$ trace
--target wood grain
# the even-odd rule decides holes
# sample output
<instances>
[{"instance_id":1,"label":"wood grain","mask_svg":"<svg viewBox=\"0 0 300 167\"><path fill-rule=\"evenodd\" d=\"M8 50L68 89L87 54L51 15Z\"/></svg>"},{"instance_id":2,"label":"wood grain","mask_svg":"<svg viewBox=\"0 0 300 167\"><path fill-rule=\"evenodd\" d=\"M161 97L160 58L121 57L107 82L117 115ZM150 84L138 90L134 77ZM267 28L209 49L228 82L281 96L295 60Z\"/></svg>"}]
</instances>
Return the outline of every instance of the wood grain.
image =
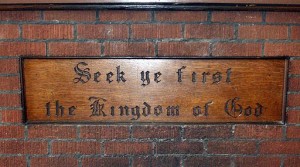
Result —
<instances>
[{"instance_id":1,"label":"wood grain","mask_svg":"<svg viewBox=\"0 0 300 167\"><path fill-rule=\"evenodd\" d=\"M286 67L287 61L283 59L67 59L28 59L24 58L22 62L23 68L23 91L27 119L28 123L55 122L65 123L70 122L128 122L132 123L139 122L153 122L202 123L221 123L232 122L237 123L241 122L254 123L283 123L284 108ZM149 80L146 79L149 73Z\"/></svg>"}]
</instances>

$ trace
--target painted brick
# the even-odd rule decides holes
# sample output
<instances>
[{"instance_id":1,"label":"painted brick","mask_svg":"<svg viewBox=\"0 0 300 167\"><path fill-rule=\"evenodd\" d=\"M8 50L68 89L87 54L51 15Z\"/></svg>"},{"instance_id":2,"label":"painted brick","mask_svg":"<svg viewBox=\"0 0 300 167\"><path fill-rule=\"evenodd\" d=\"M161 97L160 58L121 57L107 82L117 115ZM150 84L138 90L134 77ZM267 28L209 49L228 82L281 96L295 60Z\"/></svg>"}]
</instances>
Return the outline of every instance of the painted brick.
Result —
<instances>
[{"instance_id":1,"label":"painted brick","mask_svg":"<svg viewBox=\"0 0 300 167\"><path fill-rule=\"evenodd\" d=\"M106 158L108 157L102 158L99 157L95 158L91 158L87 157L89 158L83 158L82 161L82 165L85 167L113 167L130 166L129 163L129 159L127 158L118 157L114 158Z\"/></svg>"},{"instance_id":2,"label":"painted brick","mask_svg":"<svg viewBox=\"0 0 300 167\"><path fill-rule=\"evenodd\" d=\"M0 141L0 154L47 154L47 142L41 142L21 141L13 140L11 141Z\"/></svg>"},{"instance_id":3,"label":"painted brick","mask_svg":"<svg viewBox=\"0 0 300 167\"><path fill-rule=\"evenodd\" d=\"M128 43L124 42L108 42L104 43L104 55L107 56L133 56L150 57L154 56L154 44L149 42L132 42Z\"/></svg>"},{"instance_id":4,"label":"painted brick","mask_svg":"<svg viewBox=\"0 0 300 167\"><path fill-rule=\"evenodd\" d=\"M212 21L215 22L262 22L262 14L261 12L247 11L213 11L212 14Z\"/></svg>"},{"instance_id":5,"label":"painted brick","mask_svg":"<svg viewBox=\"0 0 300 167\"><path fill-rule=\"evenodd\" d=\"M101 45L100 43L90 42L81 43L71 42L57 42L53 43L49 43L49 54L52 56L100 56L101 53L100 52Z\"/></svg>"},{"instance_id":6,"label":"painted brick","mask_svg":"<svg viewBox=\"0 0 300 167\"><path fill-rule=\"evenodd\" d=\"M161 157L148 157L144 158L142 157L138 158L134 158L133 161L133 167L166 167L179 167L180 165L180 158L178 157L170 157L165 156Z\"/></svg>"},{"instance_id":7,"label":"painted brick","mask_svg":"<svg viewBox=\"0 0 300 167\"><path fill-rule=\"evenodd\" d=\"M259 167L279 167L281 165L281 161L280 157L250 157L244 156L246 157L237 157L235 161L235 163L236 167L254 167L252 166Z\"/></svg>"},{"instance_id":8,"label":"painted brick","mask_svg":"<svg viewBox=\"0 0 300 167\"><path fill-rule=\"evenodd\" d=\"M300 13L298 12L267 12L266 17L266 22L271 23L299 23L300 21Z\"/></svg>"},{"instance_id":9,"label":"painted brick","mask_svg":"<svg viewBox=\"0 0 300 167\"><path fill-rule=\"evenodd\" d=\"M156 150L158 154L202 154L204 150L203 143L201 142L190 142L184 141L186 142L161 142L157 143L157 150Z\"/></svg>"},{"instance_id":10,"label":"painted brick","mask_svg":"<svg viewBox=\"0 0 300 167\"><path fill-rule=\"evenodd\" d=\"M35 25L31 24L33 25L23 25L23 38L28 39L70 39L74 38L73 33L73 25L63 24L58 24L40 25Z\"/></svg>"},{"instance_id":11,"label":"painted brick","mask_svg":"<svg viewBox=\"0 0 300 167\"><path fill-rule=\"evenodd\" d=\"M46 47L45 43L37 42L0 42L0 56L30 56L42 56L46 55Z\"/></svg>"},{"instance_id":12,"label":"painted brick","mask_svg":"<svg viewBox=\"0 0 300 167\"><path fill-rule=\"evenodd\" d=\"M99 142L89 141L83 142L85 141L80 142L70 141L54 141L52 144L52 154L100 154L100 151L101 145Z\"/></svg>"},{"instance_id":13,"label":"painted brick","mask_svg":"<svg viewBox=\"0 0 300 167\"><path fill-rule=\"evenodd\" d=\"M259 125L238 125L235 127L234 134L235 138L251 138L255 139L268 138L274 139L277 138L281 138L282 136L282 128L281 126Z\"/></svg>"},{"instance_id":14,"label":"painted brick","mask_svg":"<svg viewBox=\"0 0 300 167\"><path fill-rule=\"evenodd\" d=\"M0 138L23 138L24 136L24 127L22 126L0 126Z\"/></svg>"},{"instance_id":15,"label":"painted brick","mask_svg":"<svg viewBox=\"0 0 300 167\"><path fill-rule=\"evenodd\" d=\"M213 126L209 125L201 126L194 126L186 125L184 129L184 138L191 139L216 138L228 138L232 136L232 134L231 130L232 126Z\"/></svg>"},{"instance_id":16,"label":"painted brick","mask_svg":"<svg viewBox=\"0 0 300 167\"><path fill-rule=\"evenodd\" d=\"M295 110L291 111L288 111L287 114L287 122L293 124L299 124L300 122L300 112L298 111L293 111Z\"/></svg>"},{"instance_id":17,"label":"painted brick","mask_svg":"<svg viewBox=\"0 0 300 167\"><path fill-rule=\"evenodd\" d=\"M130 137L129 134L129 127L125 126L82 126L80 129L80 138L95 139L125 139Z\"/></svg>"},{"instance_id":18,"label":"painted brick","mask_svg":"<svg viewBox=\"0 0 300 167\"><path fill-rule=\"evenodd\" d=\"M158 44L158 55L161 56L208 56L209 43L201 42L161 42L159 43Z\"/></svg>"},{"instance_id":19,"label":"painted brick","mask_svg":"<svg viewBox=\"0 0 300 167\"><path fill-rule=\"evenodd\" d=\"M232 39L234 36L234 31L233 26L229 25L215 24L208 25L204 25L190 24L191 25L186 25L185 33L185 37L188 38L192 38L211 39Z\"/></svg>"},{"instance_id":20,"label":"painted brick","mask_svg":"<svg viewBox=\"0 0 300 167\"><path fill-rule=\"evenodd\" d=\"M18 25L2 24L4 25L0 25L0 39L12 39L19 38L19 29Z\"/></svg>"},{"instance_id":21,"label":"painted brick","mask_svg":"<svg viewBox=\"0 0 300 167\"><path fill-rule=\"evenodd\" d=\"M218 43L215 45L214 46L212 50L212 55L215 56L261 56L262 52L262 45L258 43L227 43L223 42L225 43Z\"/></svg>"},{"instance_id":22,"label":"painted brick","mask_svg":"<svg viewBox=\"0 0 300 167\"><path fill-rule=\"evenodd\" d=\"M205 11L156 11L155 16L155 20L161 22L202 22L207 21L207 12Z\"/></svg>"},{"instance_id":23,"label":"painted brick","mask_svg":"<svg viewBox=\"0 0 300 167\"><path fill-rule=\"evenodd\" d=\"M44 11L44 20L53 21L70 21L87 22L91 22L96 21L96 11L92 11L76 10L64 10L62 11Z\"/></svg>"},{"instance_id":24,"label":"painted brick","mask_svg":"<svg viewBox=\"0 0 300 167\"><path fill-rule=\"evenodd\" d=\"M100 21L108 22L106 21L113 22L128 22L128 21L132 22L145 21L149 21L151 18L150 12L148 11L135 11L117 10L107 10L105 11L100 11Z\"/></svg>"},{"instance_id":25,"label":"painted brick","mask_svg":"<svg viewBox=\"0 0 300 167\"><path fill-rule=\"evenodd\" d=\"M133 137L136 138L178 138L180 137L179 130L180 130L178 126L134 126L133 129Z\"/></svg>"},{"instance_id":26,"label":"painted brick","mask_svg":"<svg viewBox=\"0 0 300 167\"><path fill-rule=\"evenodd\" d=\"M18 94L0 94L0 106L3 107L19 107L20 105L20 95Z\"/></svg>"},{"instance_id":27,"label":"painted brick","mask_svg":"<svg viewBox=\"0 0 300 167\"><path fill-rule=\"evenodd\" d=\"M221 154L254 154L256 151L256 143L251 141L209 141L207 145L207 151L208 153Z\"/></svg>"},{"instance_id":28,"label":"painted brick","mask_svg":"<svg viewBox=\"0 0 300 167\"><path fill-rule=\"evenodd\" d=\"M8 74L11 73L18 73L19 71L19 64L18 59L0 59L0 73Z\"/></svg>"},{"instance_id":29,"label":"painted brick","mask_svg":"<svg viewBox=\"0 0 300 167\"><path fill-rule=\"evenodd\" d=\"M67 126L43 125L32 125L28 126L28 138L39 138L43 139L47 138L54 139L63 139L76 138L76 126Z\"/></svg>"},{"instance_id":30,"label":"painted brick","mask_svg":"<svg viewBox=\"0 0 300 167\"><path fill-rule=\"evenodd\" d=\"M265 43L265 55L268 56L300 56L300 51L299 46L300 48L300 43Z\"/></svg>"},{"instance_id":31,"label":"painted brick","mask_svg":"<svg viewBox=\"0 0 300 167\"><path fill-rule=\"evenodd\" d=\"M286 26L281 26L263 25L241 25L243 26L239 26L238 34L238 38L245 39L287 39L288 37L288 27Z\"/></svg>"},{"instance_id":32,"label":"painted brick","mask_svg":"<svg viewBox=\"0 0 300 167\"><path fill-rule=\"evenodd\" d=\"M300 139L300 126L290 126L288 127L287 128L287 133L286 131L287 135L287 139L288 138Z\"/></svg>"},{"instance_id":33,"label":"painted brick","mask_svg":"<svg viewBox=\"0 0 300 167\"><path fill-rule=\"evenodd\" d=\"M100 24L95 25L81 24L83 25L78 25L77 31L79 40L80 39L127 39L129 36L129 28L127 25L121 24L110 24L112 25Z\"/></svg>"},{"instance_id":34,"label":"painted brick","mask_svg":"<svg viewBox=\"0 0 300 167\"><path fill-rule=\"evenodd\" d=\"M300 60L290 60L289 65L289 74L300 74Z\"/></svg>"},{"instance_id":35,"label":"painted brick","mask_svg":"<svg viewBox=\"0 0 300 167\"><path fill-rule=\"evenodd\" d=\"M12 76L14 77L0 77L0 90L19 90L20 88L20 84L19 77L18 77Z\"/></svg>"},{"instance_id":36,"label":"painted brick","mask_svg":"<svg viewBox=\"0 0 300 167\"><path fill-rule=\"evenodd\" d=\"M105 143L105 154L111 155L116 154L126 154L135 155L150 154L152 151L152 145L151 143L143 142L109 142Z\"/></svg>"},{"instance_id":37,"label":"painted brick","mask_svg":"<svg viewBox=\"0 0 300 167\"><path fill-rule=\"evenodd\" d=\"M33 167L49 167L53 166L58 167L64 167L68 166L72 167L73 166L77 166L78 164L77 159L72 157L34 157L30 159L30 166Z\"/></svg>"},{"instance_id":38,"label":"painted brick","mask_svg":"<svg viewBox=\"0 0 300 167\"><path fill-rule=\"evenodd\" d=\"M293 157L289 157L285 158L284 162L284 166L287 167L298 167L300 163L300 157L298 156L291 156Z\"/></svg>"},{"instance_id":39,"label":"painted brick","mask_svg":"<svg viewBox=\"0 0 300 167\"><path fill-rule=\"evenodd\" d=\"M296 106L300 106L300 94L288 94L287 103L288 106L292 107Z\"/></svg>"},{"instance_id":40,"label":"painted brick","mask_svg":"<svg viewBox=\"0 0 300 167\"><path fill-rule=\"evenodd\" d=\"M260 144L260 151L258 151L262 154L299 154L300 152L300 143L295 141L265 141Z\"/></svg>"},{"instance_id":41,"label":"painted brick","mask_svg":"<svg viewBox=\"0 0 300 167\"><path fill-rule=\"evenodd\" d=\"M40 20L41 18L41 12L39 11L0 11L0 20L3 21L33 21Z\"/></svg>"},{"instance_id":42,"label":"painted brick","mask_svg":"<svg viewBox=\"0 0 300 167\"><path fill-rule=\"evenodd\" d=\"M26 158L24 157L0 157L0 166L3 167L11 167L15 166L22 167L26 167Z\"/></svg>"},{"instance_id":43,"label":"painted brick","mask_svg":"<svg viewBox=\"0 0 300 167\"><path fill-rule=\"evenodd\" d=\"M191 166L198 167L207 167L209 166L214 167L212 166L219 167L227 167L231 166L231 161L229 157L189 157L184 161L185 166L193 167Z\"/></svg>"},{"instance_id":44,"label":"painted brick","mask_svg":"<svg viewBox=\"0 0 300 167\"><path fill-rule=\"evenodd\" d=\"M8 111L10 110L3 110L5 111L0 111L0 112L2 116L2 122L5 123L21 123L22 121L23 114L22 111L18 110L14 110Z\"/></svg>"},{"instance_id":45,"label":"painted brick","mask_svg":"<svg viewBox=\"0 0 300 167\"><path fill-rule=\"evenodd\" d=\"M137 39L148 39L148 38L152 39L171 38L182 38L182 36L181 29L182 31L181 25L173 24L136 24L131 26L132 30L132 38Z\"/></svg>"},{"instance_id":46,"label":"painted brick","mask_svg":"<svg viewBox=\"0 0 300 167\"><path fill-rule=\"evenodd\" d=\"M291 39L295 40L299 40L300 38L300 26L292 26L291 29Z\"/></svg>"}]
</instances>

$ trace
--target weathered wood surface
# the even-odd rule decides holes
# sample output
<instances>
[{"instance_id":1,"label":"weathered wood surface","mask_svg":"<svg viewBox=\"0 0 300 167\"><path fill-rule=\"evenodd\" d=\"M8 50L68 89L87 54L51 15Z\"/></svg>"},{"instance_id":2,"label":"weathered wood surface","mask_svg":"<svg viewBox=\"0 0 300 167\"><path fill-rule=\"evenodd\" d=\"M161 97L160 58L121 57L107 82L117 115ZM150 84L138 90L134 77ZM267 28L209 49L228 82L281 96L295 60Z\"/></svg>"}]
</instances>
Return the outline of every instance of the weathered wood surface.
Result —
<instances>
[{"instance_id":1,"label":"weathered wood surface","mask_svg":"<svg viewBox=\"0 0 300 167\"><path fill-rule=\"evenodd\" d=\"M65 123L70 122L136 122L213 123L241 122L254 123L282 123L283 119L285 95L286 60L282 59L22 59L23 73L24 99L28 123L55 122Z\"/></svg>"}]
</instances>

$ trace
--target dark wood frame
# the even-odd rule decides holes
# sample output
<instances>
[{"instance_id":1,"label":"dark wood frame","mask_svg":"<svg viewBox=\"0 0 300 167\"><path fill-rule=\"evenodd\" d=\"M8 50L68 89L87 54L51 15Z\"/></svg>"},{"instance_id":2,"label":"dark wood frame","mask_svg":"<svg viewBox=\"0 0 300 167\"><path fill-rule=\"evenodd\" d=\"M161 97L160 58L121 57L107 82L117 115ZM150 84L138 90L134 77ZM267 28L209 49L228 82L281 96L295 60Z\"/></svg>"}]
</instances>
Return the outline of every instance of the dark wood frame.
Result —
<instances>
[{"instance_id":1,"label":"dark wood frame","mask_svg":"<svg viewBox=\"0 0 300 167\"><path fill-rule=\"evenodd\" d=\"M300 0L245 0L229 0L225 2L222 0L148 0L144 1L140 0L50 0L30 0L26 1L20 0L0 0L0 10L78 10L101 9L118 9L141 10L205 10L249 10L282 11L300 11Z\"/></svg>"}]
</instances>

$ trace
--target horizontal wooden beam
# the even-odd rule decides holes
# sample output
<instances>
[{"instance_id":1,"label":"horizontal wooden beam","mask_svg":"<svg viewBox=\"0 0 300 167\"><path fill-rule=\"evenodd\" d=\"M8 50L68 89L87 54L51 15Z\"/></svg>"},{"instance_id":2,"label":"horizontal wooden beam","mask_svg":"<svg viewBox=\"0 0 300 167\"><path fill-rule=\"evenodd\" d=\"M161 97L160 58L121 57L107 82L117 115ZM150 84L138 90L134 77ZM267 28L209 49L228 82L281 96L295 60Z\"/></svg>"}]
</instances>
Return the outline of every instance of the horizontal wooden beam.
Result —
<instances>
[{"instance_id":1,"label":"horizontal wooden beam","mask_svg":"<svg viewBox=\"0 0 300 167\"><path fill-rule=\"evenodd\" d=\"M120 10L175 10L213 10L226 11L230 10L237 11L292 11L300 11L300 5L289 5L261 4L214 4L211 3L207 4L200 3L194 4L165 4L161 3L153 4L142 4L132 3L126 4L122 3L116 4L118 3L104 4L0 4L0 10L4 11L15 10L103 10L107 9Z\"/></svg>"}]
</instances>

